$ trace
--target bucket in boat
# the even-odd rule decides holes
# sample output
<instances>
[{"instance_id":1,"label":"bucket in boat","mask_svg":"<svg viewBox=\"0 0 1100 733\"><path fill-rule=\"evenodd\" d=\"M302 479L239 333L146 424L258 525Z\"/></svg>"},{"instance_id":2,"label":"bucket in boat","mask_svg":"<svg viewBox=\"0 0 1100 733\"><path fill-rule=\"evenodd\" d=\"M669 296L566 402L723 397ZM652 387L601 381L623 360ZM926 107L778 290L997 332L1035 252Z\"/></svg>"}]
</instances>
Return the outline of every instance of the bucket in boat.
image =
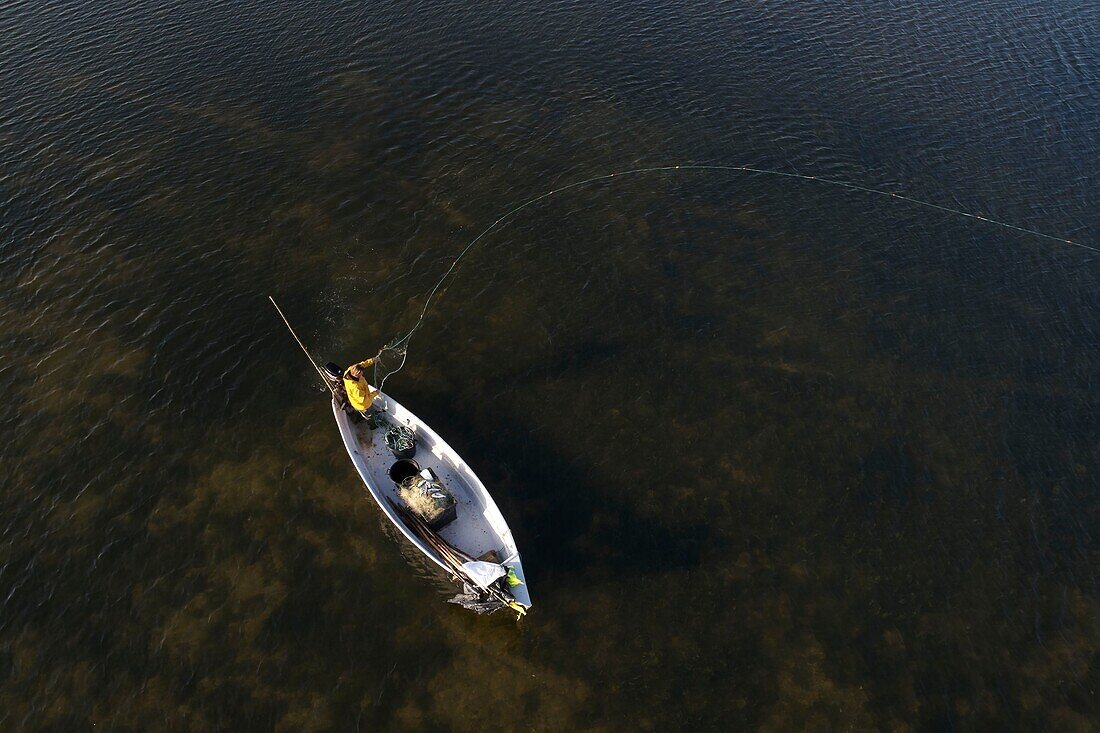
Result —
<instances>
[{"instance_id":1,"label":"bucket in boat","mask_svg":"<svg viewBox=\"0 0 1100 733\"><path fill-rule=\"evenodd\" d=\"M420 473L420 467L415 460L405 458L396 461L391 467L389 471L389 476L394 483L399 485L405 480Z\"/></svg>"}]
</instances>

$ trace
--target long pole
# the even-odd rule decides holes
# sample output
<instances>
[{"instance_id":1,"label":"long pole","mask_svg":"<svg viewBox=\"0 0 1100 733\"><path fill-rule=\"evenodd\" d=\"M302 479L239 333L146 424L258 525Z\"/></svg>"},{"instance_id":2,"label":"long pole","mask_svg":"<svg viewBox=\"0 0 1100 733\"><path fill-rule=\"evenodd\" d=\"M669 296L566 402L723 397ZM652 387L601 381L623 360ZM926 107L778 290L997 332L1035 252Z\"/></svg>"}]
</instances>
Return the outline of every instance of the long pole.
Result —
<instances>
[{"instance_id":1,"label":"long pole","mask_svg":"<svg viewBox=\"0 0 1100 733\"><path fill-rule=\"evenodd\" d=\"M337 395L327 374L316 362L304 344L298 336L272 296L269 295L269 299L292 335L328 389L335 396Z\"/></svg>"},{"instance_id":2,"label":"long pole","mask_svg":"<svg viewBox=\"0 0 1100 733\"><path fill-rule=\"evenodd\" d=\"M386 497L391 506L395 509L405 522L418 534L451 566L452 572L456 577L473 586L478 586L469 577L462 567L462 563L473 559L466 554L452 546L435 532L424 520L413 512ZM523 617L526 613L519 604L514 605L514 598L510 599L498 590L490 587L484 589L487 593L517 613L519 617Z\"/></svg>"}]
</instances>

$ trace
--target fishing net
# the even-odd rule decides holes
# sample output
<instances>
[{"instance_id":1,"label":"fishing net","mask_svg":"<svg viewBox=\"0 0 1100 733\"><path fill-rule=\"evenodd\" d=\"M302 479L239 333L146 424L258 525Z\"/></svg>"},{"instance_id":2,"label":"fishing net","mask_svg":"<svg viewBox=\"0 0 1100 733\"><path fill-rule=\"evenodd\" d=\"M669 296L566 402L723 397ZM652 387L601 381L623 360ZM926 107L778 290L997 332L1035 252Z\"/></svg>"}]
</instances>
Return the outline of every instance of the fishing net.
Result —
<instances>
[{"instance_id":1,"label":"fishing net","mask_svg":"<svg viewBox=\"0 0 1100 733\"><path fill-rule=\"evenodd\" d=\"M392 341L380 352L375 365L374 384L381 390L387 378L398 372L404 366L409 341L422 324L437 294L465 256L485 237L511 220L521 211L565 191L633 176L654 174L663 175L680 175L704 172L708 173L747 174L799 180L810 183L878 196L987 223L992 225L1099 253L1100 247L1083 243L945 205L919 199L896 192L797 172L776 170L746 165L683 163L685 164L649 166L617 171L576 181L545 192L511 208L482 231L463 248L427 295L418 318L408 332Z\"/></svg>"},{"instance_id":2,"label":"fishing net","mask_svg":"<svg viewBox=\"0 0 1100 733\"><path fill-rule=\"evenodd\" d=\"M407 355L407 347L408 339L404 337L399 337L386 344L374 358L372 383L379 390L383 389L386 379L399 371L404 365Z\"/></svg>"},{"instance_id":3,"label":"fishing net","mask_svg":"<svg viewBox=\"0 0 1100 733\"><path fill-rule=\"evenodd\" d=\"M463 583L463 592L454 596L447 602L459 605L480 615L488 615L507 606L505 602L467 583Z\"/></svg>"},{"instance_id":4,"label":"fishing net","mask_svg":"<svg viewBox=\"0 0 1100 733\"><path fill-rule=\"evenodd\" d=\"M415 435L409 428L399 425L391 425L387 430L384 437L385 443L390 450L399 454L414 452L416 445Z\"/></svg>"},{"instance_id":5,"label":"fishing net","mask_svg":"<svg viewBox=\"0 0 1100 733\"><path fill-rule=\"evenodd\" d=\"M390 424L386 418L386 413L380 409L371 409L366 416L366 423L369 429L372 430L387 426Z\"/></svg>"},{"instance_id":6,"label":"fishing net","mask_svg":"<svg viewBox=\"0 0 1100 733\"><path fill-rule=\"evenodd\" d=\"M404 480L399 484L398 494L409 508L434 528L441 526L454 518L456 501L453 495L437 480L425 478L418 474Z\"/></svg>"}]
</instances>

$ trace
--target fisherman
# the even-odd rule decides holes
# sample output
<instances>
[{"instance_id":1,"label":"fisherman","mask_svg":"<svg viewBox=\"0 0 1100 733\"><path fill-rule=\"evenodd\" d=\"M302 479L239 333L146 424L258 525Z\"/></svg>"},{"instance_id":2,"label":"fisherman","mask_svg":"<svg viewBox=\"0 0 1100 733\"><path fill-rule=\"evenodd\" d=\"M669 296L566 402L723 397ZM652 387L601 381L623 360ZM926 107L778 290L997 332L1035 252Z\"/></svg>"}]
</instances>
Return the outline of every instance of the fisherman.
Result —
<instances>
[{"instance_id":1,"label":"fisherman","mask_svg":"<svg viewBox=\"0 0 1100 733\"><path fill-rule=\"evenodd\" d=\"M348 405L353 409L361 413L369 409L375 397L380 394L379 390L372 388L367 379L366 369L374 364L374 358L369 358L361 362L349 366L343 373L343 384L347 395Z\"/></svg>"}]
</instances>

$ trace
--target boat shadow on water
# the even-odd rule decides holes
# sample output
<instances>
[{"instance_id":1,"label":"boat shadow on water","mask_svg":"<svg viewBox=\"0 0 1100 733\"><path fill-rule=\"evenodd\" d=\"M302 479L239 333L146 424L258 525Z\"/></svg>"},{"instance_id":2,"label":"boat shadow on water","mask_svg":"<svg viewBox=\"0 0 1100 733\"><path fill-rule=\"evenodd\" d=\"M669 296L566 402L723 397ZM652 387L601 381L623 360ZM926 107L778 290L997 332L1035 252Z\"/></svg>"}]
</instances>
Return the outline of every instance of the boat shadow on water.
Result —
<instances>
[{"instance_id":1,"label":"boat shadow on water","mask_svg":"<svg viewBox=\"0 0 1100 733\"><path fill-rule=\"evenodd\" d=\"M557 587L589 583L626 574L639 575L699 567L703 549L715 541L710 528L697 524L682 529L665 526L643 516L636 507L607 493L607 486L617 479L600 475L602 471L568 458L565 450L539 438L539 432L510 415L480 411L476 416L456 411L444 393L418 392L415 404L423 416L476 470L490 490L515 533L534 592L541 598Z\"/></svg>"}]
</instances>

